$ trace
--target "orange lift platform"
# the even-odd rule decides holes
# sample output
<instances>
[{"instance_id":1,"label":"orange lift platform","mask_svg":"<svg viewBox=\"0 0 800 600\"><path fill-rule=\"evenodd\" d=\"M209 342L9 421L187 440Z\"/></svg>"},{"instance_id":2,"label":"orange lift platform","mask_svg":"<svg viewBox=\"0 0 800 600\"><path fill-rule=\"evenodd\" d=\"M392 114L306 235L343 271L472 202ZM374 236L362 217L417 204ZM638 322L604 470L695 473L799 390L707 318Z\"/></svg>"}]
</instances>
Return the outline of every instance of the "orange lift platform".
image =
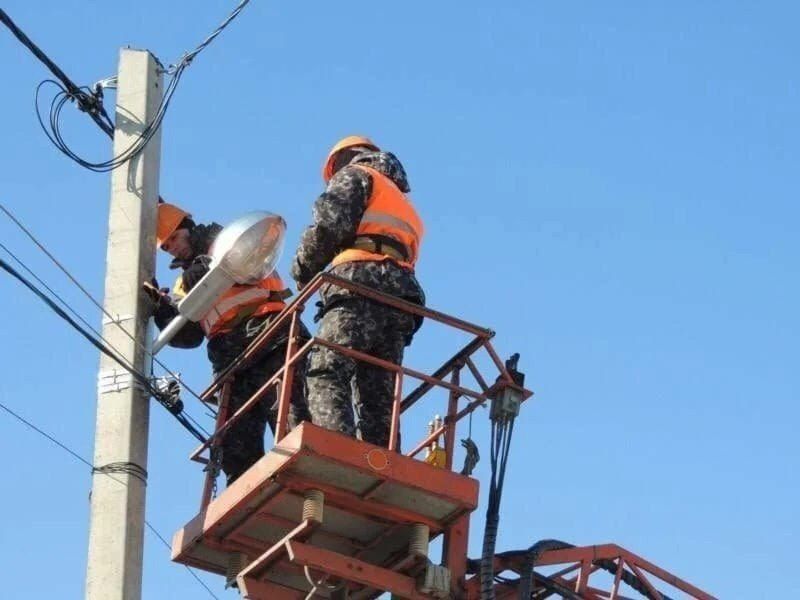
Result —
<instances>
[{"instance_id":1,"label":"orange lift platform","mask_svg":"<svg viewBox=\"0 0 800 600\"><path fill-rule=\"evenodd\" d=\"M325 273L318 275L254 342L201 396L208 402L220 397L215 432L190 458L207 466L199 513L173 536L173 561L222 575L249 600L304 599L314 597L366 599L388 592L397 597L414 599L487 597L487 588L481 588L480 562L467 559L470 515L478 506L479 481L452 470L457 423L488 402L516 408L533 393L523 387L514 367L500 359L491 343L493 331ZM622 583L654 600L670 600L647 579L648 574L700 600L715 600L709 595L627 551L612 545L578 548L555 542L540 542L524 552L497 554L489 564L492 572L488 597L552 597L624 600L618 589ZM461 331L471 339L431 375L314 337L303 343L298 337L300 316L306 303L322 285L333 283L370 299ZM288 408L295 363L315 345L326 346L358 360L386 369L395 374L395 391L389 447L383 448L305 423L288 432ZM218 445L224 433L274 385L279 388L279 405L274 447L229 487L217 496ZM239 368L288 324L290 333L285 364L233 415L227 408L228 389ZM400 415L434 389L446 390L447 404L444 419L431 426L428 436L405 454L398 452ZM588 584L591 574L602 569L614 575L609 592ZM443 538L441 564L429 560L429 542L439 536ZM489 379L480 372L475 355L484 350L494 373ZM534 567L561 564L562 570L547 576L535 571ZM421 382L408 395L402 396L406 376ZM466 369L477 389L465 388L461 375ZM505 571L518 574L516 581L499 575Z\"/></svg>"}]
</instances>

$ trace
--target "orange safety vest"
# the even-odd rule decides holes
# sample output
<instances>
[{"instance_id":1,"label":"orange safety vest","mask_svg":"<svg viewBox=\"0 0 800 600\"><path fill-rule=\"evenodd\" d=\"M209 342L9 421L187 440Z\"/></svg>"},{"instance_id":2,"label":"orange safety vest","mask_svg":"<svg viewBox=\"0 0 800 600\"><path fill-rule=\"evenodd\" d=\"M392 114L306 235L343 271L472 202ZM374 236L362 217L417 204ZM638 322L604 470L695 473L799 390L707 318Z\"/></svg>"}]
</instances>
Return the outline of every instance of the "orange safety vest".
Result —
<instances>
[{"instance_id":1,"label":"orange safety vest","mask_svg":"<svg viewBox=\"0 0 800 600\"><path fill-rule=\"evenodd\" d=\"M356 247L347 249L339 253L332 261L332 266L352 261L374 261L393 260L405 268L413 269L418 258L419 248L424 232L423 223L408 197L402 192L391 179L375 169L364 165L352 165L372 175L372 191L357 230L357 247L359 237L366 239L376 235L376 239L388 238L406 250L402 259L392 253L375 252Z\"/></svg>"},{"instance_id":2,"label":"orange safety vest","mask_svg":"<svg viewBox=\"0 0 800 600\"><path fill-rule=\"evenodd\" d=\"M198 322L208 338L230 330L239 317L244 314L251 317L262 316L266 314L280 312L286 305L284 300L291 295L291 291L286 287L278 274L274 272L256 284L249 285L234 285L221 296L209 312ZM182 279L178 278L174 291L176 298L186 293L182 291Z\"/></svg>"}]
</instances>

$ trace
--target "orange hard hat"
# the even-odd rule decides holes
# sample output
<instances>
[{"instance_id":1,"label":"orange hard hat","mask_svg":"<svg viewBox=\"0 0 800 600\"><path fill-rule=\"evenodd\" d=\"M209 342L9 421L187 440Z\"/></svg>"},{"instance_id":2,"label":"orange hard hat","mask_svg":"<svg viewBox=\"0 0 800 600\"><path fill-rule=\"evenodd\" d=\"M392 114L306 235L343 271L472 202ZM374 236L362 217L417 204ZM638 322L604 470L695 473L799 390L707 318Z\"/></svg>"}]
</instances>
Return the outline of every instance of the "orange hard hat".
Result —
<instances>
[{"instance_id":1,"label":"orange hard hat","mask_svg":"<svg viewBox=\"0 0 800 600\"><path fill-rule=\"evenodd\" d=\"M360 146L365 146L375 150L379 150L378 146L372 142L369 138L362 136L352 135L343 138L336 143L331 149L328 155L325 163L323 167L323 180L326 182L330 180L334 174L333 169L336 155L341 151L345 149Z\"/></svg>"},{"instance_id":2,"label":"orange hard hat","mask_svg":"<svg viewBox=\"0 0 800 600\"><path fill-rule=\"evenodd\" d=\"M166 202L160 202L158 205L157 230L156 236L158 246L162 245L166 239L176 231L183 220L191 215L177 206Z\"/></svg>"}]
</instances>

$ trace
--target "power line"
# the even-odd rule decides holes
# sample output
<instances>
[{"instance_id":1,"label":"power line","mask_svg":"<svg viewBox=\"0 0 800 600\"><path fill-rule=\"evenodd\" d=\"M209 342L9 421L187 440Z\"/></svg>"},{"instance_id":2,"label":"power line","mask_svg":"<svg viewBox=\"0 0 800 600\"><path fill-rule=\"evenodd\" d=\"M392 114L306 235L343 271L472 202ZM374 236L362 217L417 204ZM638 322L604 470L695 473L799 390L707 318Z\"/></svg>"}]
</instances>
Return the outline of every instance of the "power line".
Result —
<instances>
[{"instance_id":1,"label":"power line","mask_svg":"<svg viewBox=\"0 0 800 600\"><path fill-rule=\"evenodd\" d=\"M136 344L141 345L131 333L115 318L107 311L104 307L72 274L22 222L1 202L0 209L54 264L96 307L130 339ZM161 361L151 354L152 360L161 367L172 377L181 383L184 389L203 404L205 408L209 410L216 415L215 411L209 407L199 394L195 391ZM40 279L7 249L6 250L9 254L41 283L47 287ZM66 306L68 305L48 287L48 290ZM144 347L145 353L149 349ZM85 320L81 319L84 323L88 325Z\"/></svg>"},{"instance_id":2,"label":"power line","mask_svg":"<svg viewBox=\"0 0 800 600\"><path fill-rule=\"evenodd\" d=\"M24 285L38 297L53 311L70 325L89 342L104 354L116 362L124 369L154 398L172 414L177 421L195 437L202 442L206 441L202 434L209 435L199 425L195 426L196 421L182 412L182 408L154 387L147 376L125 364L124 360L114 351L94 337L71 317L49 297L4 260L0 259L0 267Z\"/></svg>"},{"instance_id":3,"label":"power line","mask_svg":"<svg viewBox=\"0 0 800 600\"><path fill-rule=\"evenodd\" d=\"M0 408L20 422L69 454L75 459L89 467L93 473L99 473L107 476L121 485L127 486L127 483L114 477L110 474L97 469L93 464L66 445L14 411L0 401ZM189 566L183 565L196 581L210 594L213 599L220 600L207 585L199 577ZM149 521L145 519L145 526L169 549L171 549L170 544Z\"/></svg>"},{"instance_id":4,"label":"power line","mask_svg":"<svg viewBox=\"0 0 800 600\"><path fill-rule=\"evenodd\" d=\"M125 368L134 369L133 364L119 353L118 349L105 339L99 331L95 328L68 303L33 271L10 250L6 246L0 242L0 249L2 249L26 271L67 309L104 343L118 354L119 358L123 359L128 366ZM201 431L207 435L209 435L207 431L189 414L185 413L186 418Z\"/></svg>"},{"instance_id":5,"label":"power line","mask_svg":"<svg viewBox=\"0 0 800 600\"><path fill-rule=\"evenodd\" d=\"M200 44L193 50L183 55L178 64L184 64L187 66L193 61L196 56L212 43L217 36L228 26L233 19L235 19L250 1L251 0L242 0L237 6L221 24ZM174 67L171 65L170 70Z\"/></svg>"},{"instance_id":6,"label":"power line","mask_svg":"<svg viewBox=\"0 0 800 600\"><path fill-rule=\"evenodd\" d=\"M50 79L41 82L37 87L35 97L35 106L37 118L44 133L58 150L83 167L96 172L107 172L113 170L141 153L144 148L158 131L183 73L201 51L206 49L217 37L241 12L250 0L242 0L228 16L207 38L191 51L184 53L178 62L162 72L170 76L154 118L130 145L118 155L104 161L94 162L86 160L71 149L61 132L61 112L67 103L76 101L81 110L88 113L106 134L113 138L114 127L103 106L103 86L99 83L92 89L85 87L79 87L40 49L27 36L8 16L4 11L0 10L0 21L8 27L12 32L56 77L58 81ZM48 83L54 85L58 90L51 101L48 127L43 121L39 107L39 93L43 85Z\"/></svg>"},{"instance_id":7,"label":"power line","mask_svg":"<svg viewBox=\"0 0 800 600\"><path fill-rule=\"evenodd\" d=\"M102 104L102 97L98 97L81 89L26 35L12 20L6 12L0 9L0 20L24 46L28 48L61 82L64 87L77 103L80 110L87 112L99 127L112 138L114 127Z\"/></svg>"}]
</instances>

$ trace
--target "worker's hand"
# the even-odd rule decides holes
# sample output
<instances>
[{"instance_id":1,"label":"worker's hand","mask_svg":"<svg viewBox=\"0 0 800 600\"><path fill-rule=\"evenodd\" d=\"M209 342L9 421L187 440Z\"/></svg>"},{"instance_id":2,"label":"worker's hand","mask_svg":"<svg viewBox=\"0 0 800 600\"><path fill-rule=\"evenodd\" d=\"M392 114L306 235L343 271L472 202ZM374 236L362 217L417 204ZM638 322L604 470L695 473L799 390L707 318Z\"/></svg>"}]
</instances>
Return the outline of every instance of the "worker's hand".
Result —
<instances>
[{"instance_id":1,"label":"worker's hand","mask_svg":"<svg viewBox=\"0 0 800 600\"><path fill-rule=\"evenodd\" d=\"M201 255L196 257L188 268L184 271L182 276L184 288L187 292L193 288L205 275L209 270L209 266L211 262L211 256Z\"/></svg>"},{"instance_id":2,"label":"worker's hand","mask_svg":"<svg viewBox=\"0 0 800 600\"><path fill-rule=\"evenodd\" d=\"M143 289L152 303L155 310L163 302L170 303L171 301L168 288L159 288L157 280L154 278L150 281L145 281L143 284Z\"/></svg>"},{"instance_id":3,"label":"worker's hand","mask_svg":"<svg viewBox=\"0 0 800 600\"><path fill-rule=\"evenodd\" d=\"M302 291L302 290L305 286L305 284L298 281L296 281L295 284L296 284L296 288L298 292Z\"/></svg>"}]
</instances>

